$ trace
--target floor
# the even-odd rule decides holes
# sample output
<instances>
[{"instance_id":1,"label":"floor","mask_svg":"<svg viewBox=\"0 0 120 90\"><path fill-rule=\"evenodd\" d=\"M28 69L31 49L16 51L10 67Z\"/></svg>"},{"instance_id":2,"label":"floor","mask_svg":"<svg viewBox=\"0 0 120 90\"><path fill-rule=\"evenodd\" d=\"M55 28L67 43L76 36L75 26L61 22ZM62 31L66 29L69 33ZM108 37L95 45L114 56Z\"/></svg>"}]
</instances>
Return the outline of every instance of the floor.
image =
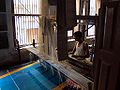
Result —
<instances>
[{"instance_id":1,"label":"floor","mask_svg":"<svg viewBox=\"0 0 120 90\"><path fill-rule=\"evenodd\" d=\"M0 90L53 90L51 89L57 90L54 88L56 88L60 85L65 82L67 79L67 77L63 74L59 72L54 68L51 68L49 64L45 62L42 62L44 63L40 65L40 64L35 62L35 63L30 64L16 69L14 70L6 70L4 74L0 73L2 74L0 77Z\"/></svg>"}]
</instances>

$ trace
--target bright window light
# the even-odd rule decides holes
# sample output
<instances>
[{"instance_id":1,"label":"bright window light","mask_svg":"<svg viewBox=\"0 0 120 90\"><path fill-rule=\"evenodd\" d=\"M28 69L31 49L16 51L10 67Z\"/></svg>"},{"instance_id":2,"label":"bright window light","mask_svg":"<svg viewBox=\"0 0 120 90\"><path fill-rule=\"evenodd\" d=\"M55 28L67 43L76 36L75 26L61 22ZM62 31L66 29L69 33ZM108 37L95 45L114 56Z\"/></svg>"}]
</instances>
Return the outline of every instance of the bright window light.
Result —
<instances>
[{"instance_id":1,"label":"bright window light","mask_svg":"<svg viewBox=\"0 0 120 90\"><path fill-rule=\"evenodd\" d=\"M90 0L90 15L95 15L96 13L96 0Z\"/></svg>"},{"instance_id":2,"label":"bright window light","mask_svg":"<svg viewBox=\"0 0 120 90\"><path fill-rule=\"evenodd\" d=\"M89 25L87 26L92 28L88 29L88 36L91 36L95 35L95 25L91 27L91 25Z\"/></svg>"},{"instance_id":3,"label":"bright window light","mask_svg":"<svg viewBox=\"0 0 120 90\"><path fill-rule=\"evenodd\" d=\"M67 36L70 37L73 35L73 31L71 30L69 31L67 31Z\"/></svg>"}]
</instances>

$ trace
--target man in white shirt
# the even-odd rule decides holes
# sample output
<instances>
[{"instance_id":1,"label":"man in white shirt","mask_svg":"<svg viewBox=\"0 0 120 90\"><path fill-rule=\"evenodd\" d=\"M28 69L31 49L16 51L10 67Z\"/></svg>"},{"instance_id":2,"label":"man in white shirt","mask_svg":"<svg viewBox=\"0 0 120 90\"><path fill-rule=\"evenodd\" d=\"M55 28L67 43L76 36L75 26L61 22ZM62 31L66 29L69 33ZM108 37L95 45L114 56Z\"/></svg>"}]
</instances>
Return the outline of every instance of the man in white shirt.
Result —
<instances>
[{"instance_id":1,"label":"man in white shirt","mask_svg":"<svg viewBox=\"0 0 120 90\"><path fill-rule=\"evenodd\" d=\"M75 39L76 42L72 52L72 56L74 57L87 58L89 57L89 53L88 44L84 41L83 40L82 36L82 32L78 31L73 34L73 35Z\"/></svg>"}]
</instances>

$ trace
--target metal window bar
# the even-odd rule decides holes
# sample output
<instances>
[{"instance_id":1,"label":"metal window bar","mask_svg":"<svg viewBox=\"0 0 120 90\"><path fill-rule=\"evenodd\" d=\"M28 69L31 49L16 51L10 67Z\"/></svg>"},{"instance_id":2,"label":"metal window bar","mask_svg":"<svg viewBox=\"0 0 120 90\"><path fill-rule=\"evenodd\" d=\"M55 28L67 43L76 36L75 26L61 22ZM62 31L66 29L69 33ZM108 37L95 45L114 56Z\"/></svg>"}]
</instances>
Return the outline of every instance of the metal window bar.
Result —
<instances>
[{"instance_id":1,"label":"metal window bar","mask_svg":"<svg viewBox=\"0 0 120 90\"><path fill-rule=\"evenodd\" d=\"M39 28L39 19L40 15L39 10L40 12L39 7L38 3L39 1L39 0L14 0L14 11L15 23L16 39L20 42L18 43L22 46L31 45L33 41L34 38L35 40L35 42L38 43L38 36L39 32L38 34L39 30L38 32Z\"/></svg>"},{"instance_id":2,"label":"metal window bar","mask_svg":"<svg viewBox=\"0 0 120 90\"><path fill-rule=\"evenodd\" d=\"M37 44L38 42L38 34L39 26L38 22L35 21L34 18L38 20L40 18L37 16L15 16L15 20L16 32L16 38L19 40L20 44L20 45L31 44L32 44L32 40L35 39Z\"/></svg>"}]
</instances>

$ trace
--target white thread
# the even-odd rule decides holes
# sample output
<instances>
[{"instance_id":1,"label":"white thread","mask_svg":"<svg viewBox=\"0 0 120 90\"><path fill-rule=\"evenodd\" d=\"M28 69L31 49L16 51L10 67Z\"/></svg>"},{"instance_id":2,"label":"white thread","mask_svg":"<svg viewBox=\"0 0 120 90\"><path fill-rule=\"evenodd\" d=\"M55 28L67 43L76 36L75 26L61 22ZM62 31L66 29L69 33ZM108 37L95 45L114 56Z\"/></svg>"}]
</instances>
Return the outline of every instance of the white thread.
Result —
<instances>
[{"instance_id":1,"label":"white thread","mask_svg":"<svg viewBox=\"0 0 120 90\"><path fill-rule=\"evenodd\" d=\"M6 71L9 73L10 77L17 88L19 90L21 89L19 87L12 77L9 72L9 70Z\"/></svg>"}]
</instances>

